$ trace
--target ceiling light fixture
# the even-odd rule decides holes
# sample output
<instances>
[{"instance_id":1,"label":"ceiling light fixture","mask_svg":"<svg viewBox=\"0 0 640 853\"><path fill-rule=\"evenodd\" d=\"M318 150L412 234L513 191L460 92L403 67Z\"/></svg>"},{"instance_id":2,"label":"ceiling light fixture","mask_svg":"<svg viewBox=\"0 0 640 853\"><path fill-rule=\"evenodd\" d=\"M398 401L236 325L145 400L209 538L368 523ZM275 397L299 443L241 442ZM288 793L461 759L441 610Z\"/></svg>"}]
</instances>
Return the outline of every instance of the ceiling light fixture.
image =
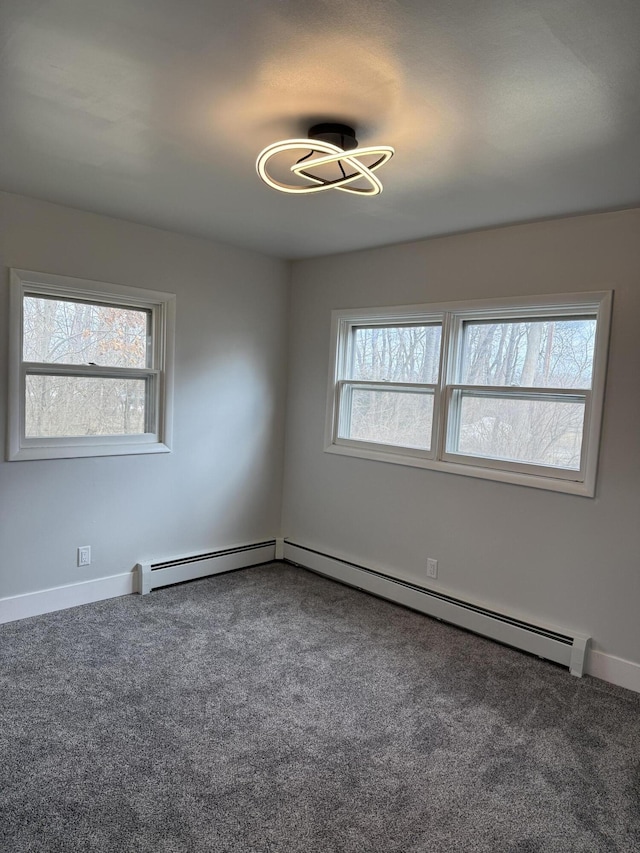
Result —
<instances>
[{"instance_id":1,"label":"ceiling light fixture","mask_svg":"<svg viewBox=\"0 0 640 853\"><path fill-rule=\"evenodd\" d=\"M305 194L334 189L358 195L376 195L382 192L382 184L374 172L387 162L395 152L391 146L381 146L356 149L358 145L354 129L349 126L337 123L324 123L311 126L306 139L290 139L268 145L259 155L256 162L257 172L264 182L277 191L294 194ZM270 160L280 154L297 151L305 153L289 167L289 171L311 183L289 184L276 179L268 171L267 167ZM362 159L373 158L373 162L363 163Z\"/></svg>"}]
</instances>

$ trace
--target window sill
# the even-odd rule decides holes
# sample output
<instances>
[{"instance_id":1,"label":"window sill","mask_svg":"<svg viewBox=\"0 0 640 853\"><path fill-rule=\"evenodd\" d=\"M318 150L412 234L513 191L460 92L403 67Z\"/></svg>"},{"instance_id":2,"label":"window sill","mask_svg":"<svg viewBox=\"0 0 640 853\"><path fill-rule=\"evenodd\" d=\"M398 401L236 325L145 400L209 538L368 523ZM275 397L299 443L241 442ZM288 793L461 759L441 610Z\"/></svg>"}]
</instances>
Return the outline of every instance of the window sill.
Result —
<instances>
[{"instance_id":1,"label":"window sill","mask_svg":"<svg viewBox=\"0 0 640 853\"><path fill-rule=\"evenodd\" d=\"M24 447L8 455L8 461L16 461L77 458L167 453L171 452L171 448L162 442L146 443L123 443L107 445L71 444L44 447L38 446Z\"/></svg>"},{"instance_id":2,"label":"window sill","mask_svg":"<svg viewBox=\"0 0 640 853\"><path fill-rule=\"evenodd\" d=\"M585 497L594 497L596 489L583 482L557 479L543 476L489 468L433 459L429 458L396 453L392 449L386 450L350 446L343 444L332 444L324 448L325 452L342 456L348 456L407 466L433 470L441 472L488 480Z\"/></svg>"}]
</instances>

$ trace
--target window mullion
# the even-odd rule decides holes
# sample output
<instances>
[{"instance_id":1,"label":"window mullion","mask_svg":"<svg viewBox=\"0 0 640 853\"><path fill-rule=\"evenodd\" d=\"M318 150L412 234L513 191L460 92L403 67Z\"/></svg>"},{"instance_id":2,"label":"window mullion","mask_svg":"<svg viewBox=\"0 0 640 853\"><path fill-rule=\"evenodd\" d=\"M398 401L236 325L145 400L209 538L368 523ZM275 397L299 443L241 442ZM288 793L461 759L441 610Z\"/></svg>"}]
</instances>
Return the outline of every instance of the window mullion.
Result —
<instances>
[{"instance_id":1,"label":"window mullion","mask_svg":"<svg viewBox=\"0 0 640 853\"><path fill-rule=\"evenodd\" d=\"M438 388L435 399L434 404L437 415L434 419L436 432L434 443L437 459L442 459L446 446L448 432L450 428L449 419L449 401L448 384L458 377L456 372L459 358L458 327L457 319L453 313L447 311L443 316L441 348L441 357Z\"/></svg>"}]
</instances>

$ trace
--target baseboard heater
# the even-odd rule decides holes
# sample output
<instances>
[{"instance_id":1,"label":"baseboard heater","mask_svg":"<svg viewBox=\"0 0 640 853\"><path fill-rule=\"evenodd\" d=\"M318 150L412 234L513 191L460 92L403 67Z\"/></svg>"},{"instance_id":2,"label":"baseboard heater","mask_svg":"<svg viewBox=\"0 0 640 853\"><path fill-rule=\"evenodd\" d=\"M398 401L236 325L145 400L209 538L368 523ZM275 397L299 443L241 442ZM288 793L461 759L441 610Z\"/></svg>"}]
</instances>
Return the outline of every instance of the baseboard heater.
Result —
<instances>
[{"instance_id":1,"label":"baseboard heater","mask_svg":"<svg viewBox=\"0 0 640 853\"><path fill-rule=\"evenodd\" d=\"M582 676L590 637L531 624L442 593L399 580L367 567L285 540L283 551L284 560L335 580L492 639L568 667L572 675Z\"/></svg>"},{"instance_id":2,"label":"baseboard heater","mask_svg":"<svg viewBox=\"0 0 640 853\"><path fill-rule=\"evenodd\" d=\"M275 540L236 546L221 550L169 559L163 561L138 563L135 569L137 580L137 591L141 594L147 594L156 588L201 578L238 569L246 568L275 560Z\"/></svg>"}]
</instances>

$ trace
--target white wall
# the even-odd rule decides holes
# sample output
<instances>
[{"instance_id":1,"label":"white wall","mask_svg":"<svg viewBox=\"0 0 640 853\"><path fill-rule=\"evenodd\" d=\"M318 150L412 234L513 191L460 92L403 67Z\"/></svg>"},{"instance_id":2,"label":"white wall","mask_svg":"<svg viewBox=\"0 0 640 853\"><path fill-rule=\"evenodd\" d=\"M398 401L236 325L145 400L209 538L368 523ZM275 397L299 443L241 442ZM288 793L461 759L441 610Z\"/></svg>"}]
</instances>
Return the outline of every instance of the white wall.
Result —
<instances>
[{"instance_id":1,"label":"white wall","mask_svg":"<svg viewBox=\"0 0 640 853\"><path fill-rule=\"evenodd\" d=\"M593 636L594 650L640 664L640 398L640 210L542 222L294 263L290 323L289 384L283 532L295 541L374 566L405 580L425 583L426 555L439 559L438 589L531 619L581 631ZM323 453L323 436L328 376L331 309L604 289L615 289L605 417L596 497L591 499L416 468Z\"/></svg>"},{"instance_id":2,"label":"white wall","mask_svg":"<svg viewBox=\"0 0 640 853\"><path fill-rule=\"evenodd\" d=\"M129 572L138 560L190 553L274 537L280 521L288 270L286 263L252 253L9 194L0 194L0 399L6 400L8 266L177 293L176 363L173 453L168 454L41 461L0 462L0 598ZM76 547L91 544L93 565L80 569L76 567ZM0 432L4 460L5 426L3 417Z\"/></svg>"},{"instance_id":3,"label":"white wall","mask_svg":"<svg viewBox=\"0 0 640 853\"><path fill-rule=\"evenodd\" d=\"M283 532L294 540L376 566L398 577L423 583L426 555L440 559L438 588L528 618L590 633L597 651L640 664L640 393L637 386L640 361L640 210L507 228L294 263L290 321L288 409ZM6 400L7 268L11 266L177 293L176 375L173 453L159 455L0 463L0 598L129 572L137 561L216 548L272 537L279 533L283 452L288 264L261 255L0 192L0 399ZM330 313L333 308L368 306L614 288L612 340L597 497L589 499L431 471L327 454L322 451L329 356ZM93 565L76 568L76 546L92 544ZM4 418L0 420L0 442L5 443ZM597 674L611 675L604 662Z\"/></svg>"}]
</instances>

